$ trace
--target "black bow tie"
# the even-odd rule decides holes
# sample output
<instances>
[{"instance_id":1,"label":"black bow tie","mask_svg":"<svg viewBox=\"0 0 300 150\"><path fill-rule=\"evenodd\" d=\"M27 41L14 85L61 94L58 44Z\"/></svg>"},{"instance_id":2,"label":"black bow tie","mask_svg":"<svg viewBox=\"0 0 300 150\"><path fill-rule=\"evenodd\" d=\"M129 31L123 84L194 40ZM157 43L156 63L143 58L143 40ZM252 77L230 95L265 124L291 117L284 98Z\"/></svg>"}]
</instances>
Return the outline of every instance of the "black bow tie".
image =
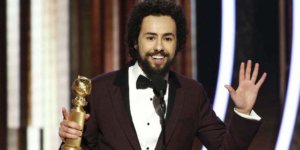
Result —
<instances>
[{"instance_id":1,"label":"black bow tie","mask_svg":"<svg viewBox=\"0 0 300 150\"><path fill-rule=\"evenodd\" d=\"M152 81L151 81L147 78L145 76L139 75L139 76L136 83L136 88L139 89L145 89L149 87L152 88Z\"/></svg>"}]
</instances>

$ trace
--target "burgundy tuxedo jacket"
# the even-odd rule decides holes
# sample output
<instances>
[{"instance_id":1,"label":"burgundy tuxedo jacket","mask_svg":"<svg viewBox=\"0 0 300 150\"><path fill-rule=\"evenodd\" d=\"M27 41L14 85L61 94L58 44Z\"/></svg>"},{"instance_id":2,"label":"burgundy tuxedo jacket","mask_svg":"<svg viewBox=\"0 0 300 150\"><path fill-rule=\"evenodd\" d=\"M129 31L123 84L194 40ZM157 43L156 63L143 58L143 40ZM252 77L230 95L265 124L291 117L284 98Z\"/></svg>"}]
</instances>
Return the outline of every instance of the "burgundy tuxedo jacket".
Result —
<instances>
[{"instance_id":1,"label":"burgundy tuxedo jacket","mask_svg":"<svg viewBox=\"0 0 300 150\"><path fill-rule=\"evenodd\" d=\"M242 118L235 114L231 117L231 123L226 127L222 121L214 113L203 88L199 83L176 73L170 71L169 80L170 89L166 125L166 142L167 150L187 150L192 149L194 138L199 138L204 145L209 149L247 149L255 135L261 123L261 122ZM100 150L141 150L135 129L131 119L129 104L128 68L106 74L100 75L92 80L92 93L88 98L88 105L86 109L90 114L90 118L85 123L82 145L83 149ZM162 138L160 135L156 148L158 150L162 149Z\"/></svg>"}]
</instances>

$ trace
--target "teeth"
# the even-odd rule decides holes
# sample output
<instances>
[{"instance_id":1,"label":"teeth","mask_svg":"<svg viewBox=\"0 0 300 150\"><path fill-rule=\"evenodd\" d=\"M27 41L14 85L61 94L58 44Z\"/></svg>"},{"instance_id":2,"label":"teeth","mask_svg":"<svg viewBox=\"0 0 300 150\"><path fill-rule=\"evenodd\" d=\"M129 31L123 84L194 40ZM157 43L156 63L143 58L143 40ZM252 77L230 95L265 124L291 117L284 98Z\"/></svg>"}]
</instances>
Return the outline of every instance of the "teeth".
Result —
<instances>
[{"instance_id":1,"label":"teeth","mask_svg":"<svg viewBox=\"0 0 300 150\"><path fill-rule=\"evenodd\" d=\"M153 59L163 59L165 57L160 55L155 55L151 57L155 58Z\"/></svg>"}]
</instances>

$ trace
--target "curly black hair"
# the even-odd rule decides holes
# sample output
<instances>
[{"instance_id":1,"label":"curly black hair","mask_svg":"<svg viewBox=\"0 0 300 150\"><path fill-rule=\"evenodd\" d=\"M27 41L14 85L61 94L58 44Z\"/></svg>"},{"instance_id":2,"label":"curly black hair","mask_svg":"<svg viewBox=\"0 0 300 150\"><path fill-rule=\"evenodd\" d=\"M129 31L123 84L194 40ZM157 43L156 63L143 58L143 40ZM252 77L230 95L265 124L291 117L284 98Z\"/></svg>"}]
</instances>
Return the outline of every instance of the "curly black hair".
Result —
<instances>
[{"instance_id":1,"label":"curly black hair","mask_svg":"<svg viewBox=\"0 0 300 150\"><path fill-rule=\"evenodd\" d=\"M135 60L137 60L138 54L137 50L135 49L135 45L137 44L139 33L141 28L141 24L143 20L143 18L151 15L156 16L170 16L175 21L176 25L177 39L176 54L183 49L185 45L187 32L186 27L186 19L183 11L181 7L174 3L175 2L164 0L146 0L143 2L141 2L136 5L135 6L132 11L128 21L127 28L127 45L129 49L129 53L131 57Z\"/></svg>"}]
</instances>

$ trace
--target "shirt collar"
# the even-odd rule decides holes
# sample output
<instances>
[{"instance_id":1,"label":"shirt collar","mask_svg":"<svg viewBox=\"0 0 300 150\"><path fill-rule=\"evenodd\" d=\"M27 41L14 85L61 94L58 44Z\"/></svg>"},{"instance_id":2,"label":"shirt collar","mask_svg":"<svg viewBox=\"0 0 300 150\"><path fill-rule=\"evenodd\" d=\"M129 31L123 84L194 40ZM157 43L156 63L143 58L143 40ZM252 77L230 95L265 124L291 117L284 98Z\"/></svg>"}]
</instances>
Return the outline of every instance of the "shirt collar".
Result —
<instances>
[{"instance_id":1,"label":"shirt collar","mask_svg":"<svg viewBox=\"0 0 300 150\"><path fill-rule=\"evenodd\" d=\"M132 74L135 80L138 80L136 79L140 76L138 75L142 75L146 77L148 76L143 72L143 71L139 65L137 61L136 61L134 65L133 64L132 68L133 66L132 71L133 74Z\"/></svg>"}]
</instances>

